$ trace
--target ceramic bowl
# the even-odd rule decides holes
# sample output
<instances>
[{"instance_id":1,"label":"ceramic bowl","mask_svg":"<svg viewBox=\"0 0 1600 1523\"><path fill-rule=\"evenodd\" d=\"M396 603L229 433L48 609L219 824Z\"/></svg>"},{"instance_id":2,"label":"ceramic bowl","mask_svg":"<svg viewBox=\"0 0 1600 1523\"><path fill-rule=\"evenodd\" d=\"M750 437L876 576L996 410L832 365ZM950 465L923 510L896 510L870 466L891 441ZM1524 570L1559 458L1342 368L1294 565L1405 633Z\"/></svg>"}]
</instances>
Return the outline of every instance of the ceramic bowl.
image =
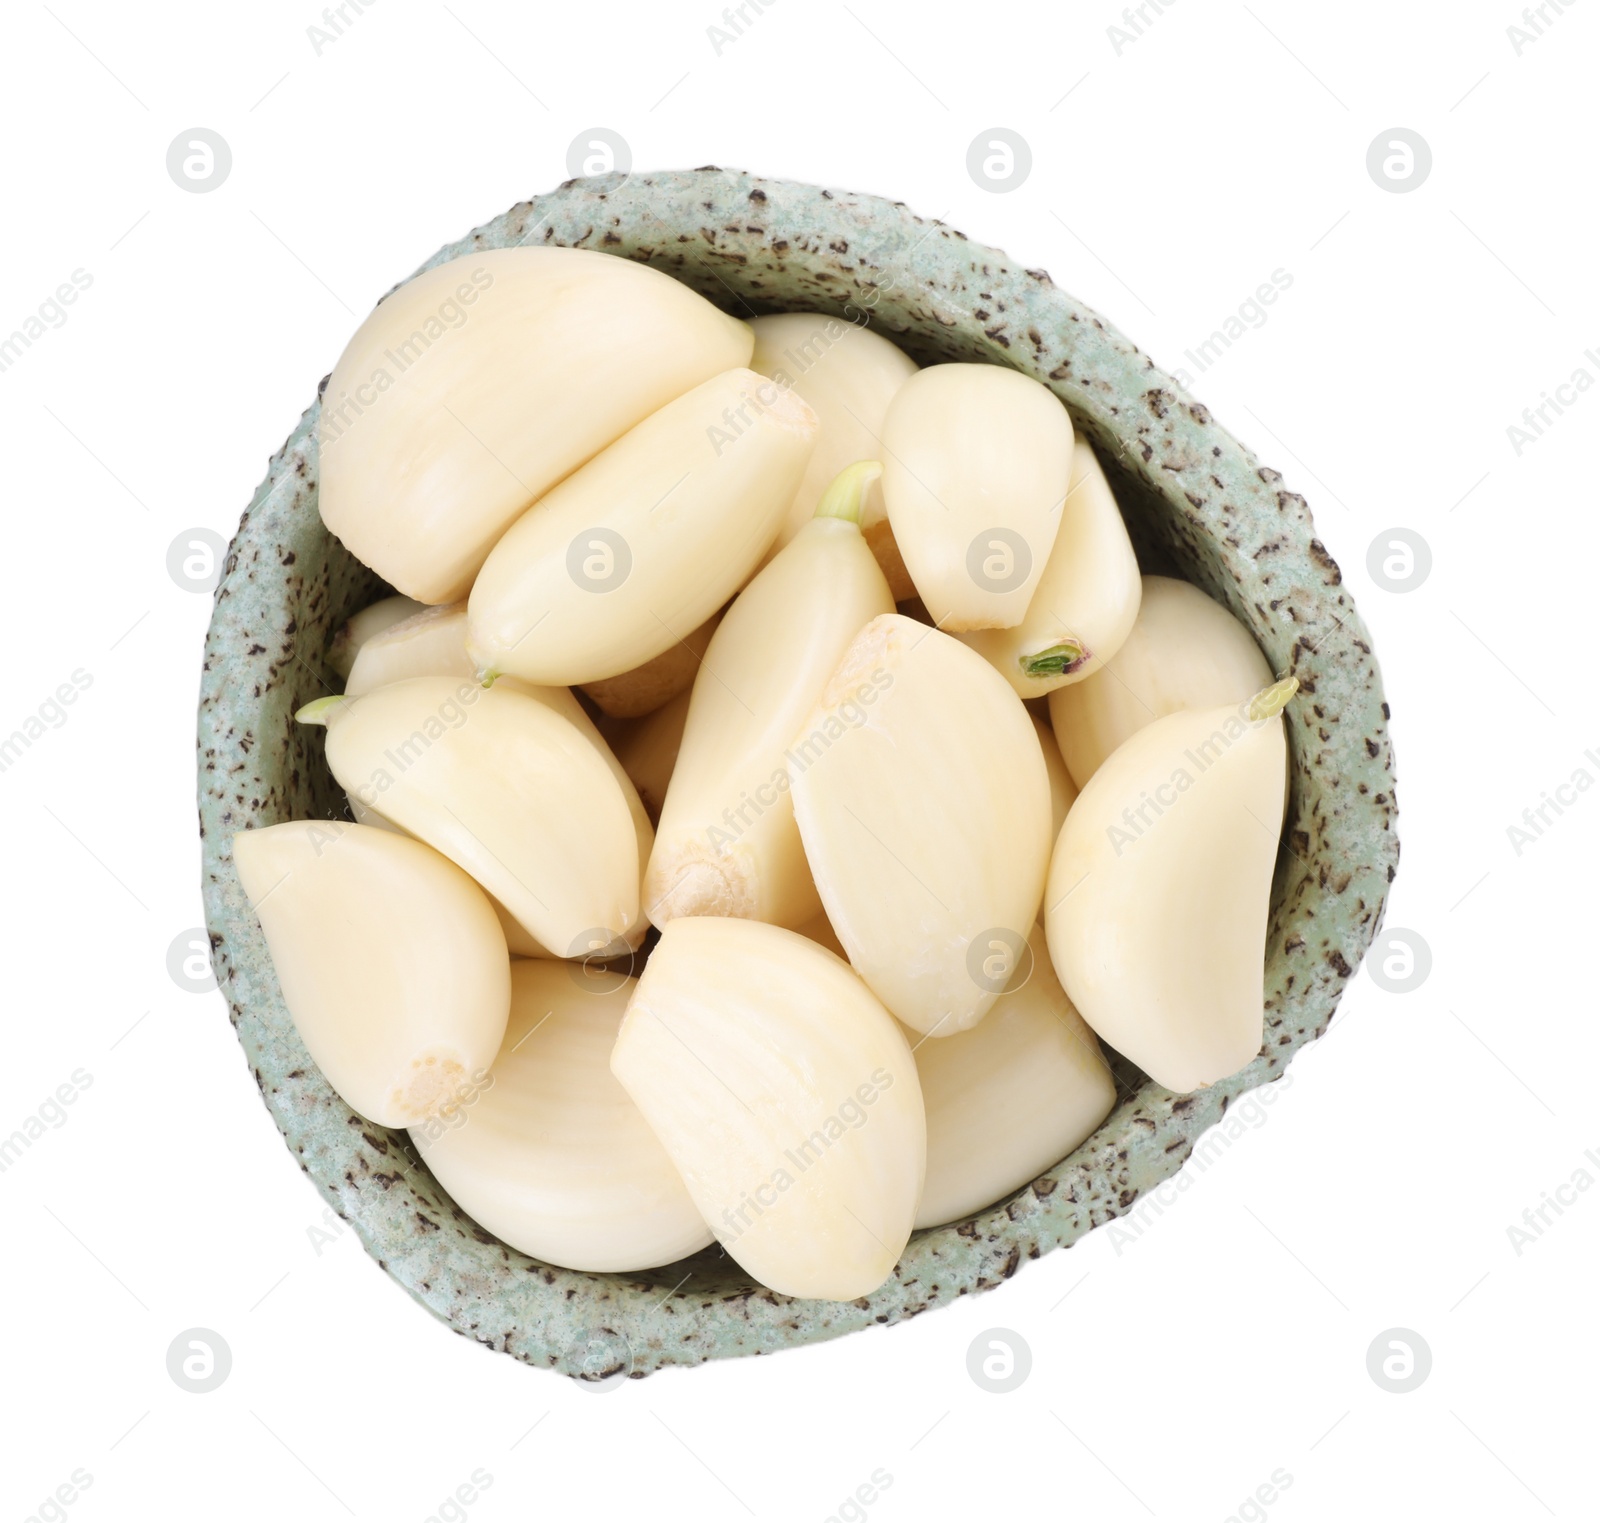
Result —
<instances>
[{"instance_id":1,"label":"ceramic bowl","mask_svg":"<svg viewBox=\"0 0 1600 1523\"><path fill-rule=\"evenodd\" d=\"M583 247L652 264L741 316L803 308L871 324L921 361L982 361L1014 367L1050 386L1102 455L1145 568L1191 580L1245 621L1276 670L1299 677L1301 697L1290 709L1292 783L1267 944L1264 1049L1244 1071L1200 1093L1177 1097L1122 1064L1120 1101L1103 1125L1066 1159L1011 1197L961 1223L916 1233L888 1283L853 1303L794 1300L757 1285L718 1249L646 1273L593 1275L545 1265L503 1244L453 1206L405 1138L353 1115L310 1062L285 1009L262 935L235 876L229 839L244 827L344 813L344 801L322 758L323 731L295 725L293 711L338 683L321 662L331 634L350 613L387 590L325 530L318 516L317 404L307 410L250 501L226 560L205 649L197 739L205 905L215 967L245 1056L291 1153L384 1271L453 1330L534 1365L595 1380L778 1350L900 1320L1002 1284L1026 1263L1117 1217L1182 1168L1199 1138L1243 1094L1280 1076L1298 1048L1320 1036L1378 927L1399 854L1389 716L1370 639L1301 497L1107 321L1002 252L881 198L712 168L577 180L519 205L436 254L423 269L482 248L545 244Z\"/></svg>"}]
</instances>

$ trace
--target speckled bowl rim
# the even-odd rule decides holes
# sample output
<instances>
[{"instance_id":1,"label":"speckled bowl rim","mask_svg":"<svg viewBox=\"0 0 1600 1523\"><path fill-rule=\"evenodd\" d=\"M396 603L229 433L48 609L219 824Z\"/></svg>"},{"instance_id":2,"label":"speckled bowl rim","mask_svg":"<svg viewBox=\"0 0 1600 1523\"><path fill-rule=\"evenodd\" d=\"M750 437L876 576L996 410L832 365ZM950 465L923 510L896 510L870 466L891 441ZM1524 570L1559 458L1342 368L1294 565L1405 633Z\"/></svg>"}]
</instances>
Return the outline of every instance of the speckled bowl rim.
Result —
<instances>
[{"instance_id":1,"label":"speckled bowl rim","mask_svg":"<svg viewBox=\"0 0 1600 1523\"><path fill-rule=\"evenodd\" d=\"M1299 677L1302 697L1291 711L1292 785L1268 943L1264 1050L1243 1072L1196 1095L1176 1096L1146 1081L1073 1154L1006 1201L954 1225L916 1233L888 1283L851 1303L797 1301L755 1285L716 1248L679 1265L632 1275L588 1275L544 1265L498 1242L444 1197L403 1134L383 1131L348 1111L311 1064L284 1008L259 928L235 877L228 841L237 829L343 810L315 737L291 722L295 707L329 689L321 655L336 624L384 588L325 532L316 513L315 404L271 461L228 552L206 644L197 741L204 900L215 968L239 1039L272 1117L306 1173L385 1271L453 1330L538 1366L587 1380L781 1349L900 1320L1005 1282L1021 1265L1119 1216L1180 1169L1200 1137L1241 1095L1281 1075L1296 1049L1320 1036L1378 927L1398 856L1388 710L1370 640L1302 499L1110 324L1034 270L894 201L713 168L571 181L510 211L436 254L422 269L484 249L535 243L591 248L655 265L735 313L805 308L871 324L920 359L980 360L1013 366L1052 387L1105 460L1145 566L1192 580L1249 625L1275 669Z\"/></svg>"}]
</instances>

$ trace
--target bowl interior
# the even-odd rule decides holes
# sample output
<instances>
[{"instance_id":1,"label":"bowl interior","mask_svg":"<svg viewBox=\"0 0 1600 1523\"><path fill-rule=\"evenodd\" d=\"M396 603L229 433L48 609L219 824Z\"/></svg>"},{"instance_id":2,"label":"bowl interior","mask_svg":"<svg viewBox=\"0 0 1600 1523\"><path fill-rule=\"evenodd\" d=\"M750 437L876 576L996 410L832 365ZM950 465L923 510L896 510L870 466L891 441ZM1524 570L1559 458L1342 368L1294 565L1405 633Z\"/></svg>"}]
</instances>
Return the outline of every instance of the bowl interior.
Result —
<instances>
[{"instance_id":1,"label":"bowl interior","mask_svg":"<svg viewBox=\"0 0 1600 1523\"><path fill-rule=\"evenodd\" d=\"M1280 1074L1296 1049L1325 1030L1340 992L1375 934L1398 854L1388 713L1371 644L1303 502L1129 341L1035 270L885 199L712 169L577 181L519 206L438 254L423 267L488 248L543 243L588 247L654 264L739 316L799 309L876 327L921 362L973 360L1013 366L1052 386L1101 455L1145 570L1180 576L1203 588L1249 626L1277 672L1299 676L1303 698L1290 712L1291 790L1268 937L1265 1047L1242 1073L1193 1096L1174 1096L1119 1059L1119 1103L1096 1134L1040 1179L969 1220L916 1234L889 1283L855 1303L797 1301L761 1288L717 1247L674 1265L631 1275L585 1274L544 1265L504 1245L453 1206L403 1134L371 1126L339 1102L308 1058L282 1003L262 937L234 874L228 842L237 830L295 818L347 817L345 802L323 759L320 733L293 724L294 709L339 685L321 657L340 622L388 589L324 530L316 509L315 404L270 464L229 552L206 645L198 744L204 884L213 957L237 1032L273 1117L302 1166L387 1272L457 1331L539 1365L591 1379L780 1348L895 1320L1000 1283L1023 1263L1122 1213L1176 1171L1235 1098Z\"/></svg>"}]
</instances>

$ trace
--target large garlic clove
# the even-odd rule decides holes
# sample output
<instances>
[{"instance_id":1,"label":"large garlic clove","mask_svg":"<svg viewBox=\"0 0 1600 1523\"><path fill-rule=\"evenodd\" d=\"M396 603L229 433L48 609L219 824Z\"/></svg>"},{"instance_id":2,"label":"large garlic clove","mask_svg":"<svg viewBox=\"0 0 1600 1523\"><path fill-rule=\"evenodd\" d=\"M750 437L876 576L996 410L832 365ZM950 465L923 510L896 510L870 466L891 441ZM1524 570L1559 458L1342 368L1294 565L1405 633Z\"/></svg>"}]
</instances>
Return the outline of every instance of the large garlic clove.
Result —
<instances>
[{"instance_id":1,"label":"large garlic clove","mask_svg":"<svg viewBox=\"0 0 1600 1523\"><path fill-rule=\"evenodd\" d=\"M720 615L714 615L696 630L644 664L613 677L582 685L582 692L607 716L620 719L641 717L654 712L691 688L701 668L706 651L720 621Z\"/></svg>"},{"instance_id":2,"label":"large garlic clove","mask_svg":"<svg viewBox=\"0 0 1600 1523\"><path fill-rule=\"evenodd\" d=\"M1003 677L954 638L895 613L873 619L848 649L813 714L793 737L787 754L796 819L824 908L854 967L893 1014L916 1030L947 1037L978 1022L1000 991L977 972L991 937L1008 936L1020 947L1038 912L1051 845L1049 781L1031 717Z\"/></svg>"},{"instance_id":3,"label":"large garlic clove","mask_svg":"<svg viewBox=\"0 0 1600 1523\"><path fill-rule=\"evenodd\" d=\"M1052 725L1069 771L1080 788L1125 740L1151 722L1179 710L1235 704L1272 682L1274 674L1247 629L1219 604L1188 582L1148 575L1143 580L1138 616L1123 643L1104 668L1076 685L1055 690L1048 699Z\"/></svg>"},{"instance_id":4,"label":"large garlic clove","mask_svg":"<svg viewBox=\"0 0 1600 1523\"><path fill-rule=\"evenodd\" d=\"M870 619L894 609L885 579L856 526L865 486L880 473L876 462L862 462L840 474L813 518L740 594L723 619L695 685L678 760L669 785L643 888L644 910L658 927L682 915L732 915L798 928L822 911L790 802L786 748L814 706L848 645Z\"/></svg>"},{"instance_id":5,"label":"large garlic clove","mask_svg":"<svg viewBox=\"0 0 1600 1523\"><path fill-rule=\"evenodd\" d=\"M1068 1155L1100 1125L1116 1102L1115 1082L1095 1037L1065 995L1051 967L1044 932L1035 925L1009 986L979 1025L944 1041L913 1036L913 1048L926 1110L928 1158L924 1191L915 1226L921 1228L959 1220L1025 1186Z\"/></svg>"},{"instance_id":6,"label":"large garlic clove","mask_svg":"<svg viewBox=\"0 0 1600 1523\"><path fill-rule=\"evenodd\" d=\"M344 697L350 699L396 682L419 676L451 677L471 683L475 674L466 650L467 606L465 602L429 608L372 638L364 645L353 666ZM505 678L505 686L537 700L565 718L588 739L616 779L629 806L638 840L641 877L653 845L655 831L632 781L577 698L567 687L545 687ZM545 955L540 951L524 951L521 944L511 948L520 955ZM507 926L508 939L528 942Z\"/></svg>"},{"instance_id":7,"label":"large garlic clove","mask_svg":"<svg viewBox=\"0 0 1600 1523\"><path fill-rule=\"evenodd\" d=\"M468 1216L513 1247L547 1263L589 1272L624 1272L670 1263L710 1245L712 1238L672 1162L639 1111L610 1071L609 1060L635 980L587 973L568 963L522 960L511 967L511 1014L492 1072L444 1114L411 1129L411 1135L433 1175Z\"/></svg>"},{"instance_id":8,"label":"large garlic clove","mask_svg":"<svg viewBox=\"0 0 1600 1523\"><path fill-rule=\"evenodd\" d=\"M1035 698L1088 678L1118 652L1134 624L1139 609L1141 586L1137 560L1118 507L1092 448L1080 437L1073 447L1072 483L1060 516L1060 528L1024 617L1010 628L969 632L960 637L995 666L1022 698Z\"/></svg>"},{"instance_id":9,"label":"large garlic clove","mask_svg":"<svg viewBox=\"0 0 1600 1523\"><path fill-rule=\"evenodd\" d=\"M287 1008L307 1049L334 1089L351 1108L382 1126L405 1127L435 1114L490 1067L505 1030L510 998L508 951L488 901L468 875L425 844L389 832L333 821L298 821L237 833L232 855L241 886L260 920Z\"/></svg>"},{"instance_id":10,"label":"large garlic clove","mask_svg":"<svg viewBox=\"0 0 1600 1523\"><path fill-rule=\"evenodd\" d=\"M469 596L470 650L480 671L559 685L589 683L630 670L669 649L699 627L745 583L777 533L816 438L816 417L800 398L747 370L735 369L711 379L653 414L548 493L507 531L489 557Z\"/></svg>"},{"instance_id":11,"label":"large garlic clove","mask_svg":"<svg viewBox=\"0 0 1600 1523\"><path fill-rule=\"evenodd\" d=\"M722 313L684 284L637 262L584 250L521 247L476 252L424 272L386 297L352 337L322 393L318 426L321 468L319 499L322 520L353 554L401 591L428 604L464 598L491 547L531 502L641 420L709 377L746 363L754 341L747 325Z\"/></svg>"},{"instance_id":12,"label":"large garlic clove","mask_svg":"<svg viewBox=\"0 0 1600 1523\"><path fill-rule=\"evenodd\" d=\"M813 516L824 492L842 469L856 461L883 458L883 423L892 397L919 366L893 343L859 324L820 313L782 313L750 320L756 341L749 368L797 391L816 412L819 422L817 446L793 500L776 548L785 546ZM912 597L915 590L892 534L880 484L875 481L868 487L860 518L862 532L897 600Z\"/></svg>"},{"instance_id":13,"label":"large garlic clove","mask_svg":"<svg viewBox=\"0 0 1600 1523\"><path fill-rule=\"evenodd\" d=\"M1286 745L1281 710L1298 686L1292 677L1239 704L1170 714L1134 734L1096 771L1068 815L1053 856L1046 898L1046 924L1051 960L1069 996L1094 1031L1168 1089L1186 1093L1235 1073L1255 1057L1262 1042L1264 948L1286 782Z\"/></svg>"},{"instance_id":14,"label":"large garlic clove","mask_svg":"<svg viewBox=\"0 0 1600 1523\"><path fill-rule=\"evenodd\" d=\"M635 786L650 816L658 821L679 752L692 696L692 691L685 691L658 710L630 724L614 745L615 755Z\"/></svg>"},{"instance_id":15,"label":"large garlic clove","mask_svg":"<svg viewBox=\"0 0 1600 1523\"><path fill-rule=\"evenodd\" d=\"M326 664L342 677L347 679L361 647L366 640L421 611L426 606L413 599L396 595L378 601L353 615L335 632L325 655Z\"/></svg>"},{"instance_id":16,"label":"large garlic clove","mask_svg":"<svg viewBox=\"0 0 1600 1523\"><path fill-rule=\"evenodd\" d=\"M509 687L489 690L448 677L417 677L385 686L356 699L322 699L299 712L301 720L328 724L327 760L341 787L456 862L502 904L536 941L564 956L581 956L614 940L636 946L647 928L638 908L639 837L623 789L591 739L547 704Z\"/></svg>"},{"instance_id":17,"label":"large garlic clove","mask_svg":"<svg viewBox=\"0 0 1600 1523\"><path fill-rule=\"evenodd\" d=\"M1074 434L1066 409L1045 386L1013 370L982 364L943 364L920 371L904 383L890 403L883 428L884 495L894 536L919 593L940 629L954 631L1010 627L1022 622L1056 539L1071 478Z\"/></svg>"},{"instance_id":18,"label":"large garlic clove","mask_svg":"<svg viewBox=\"0 0 1600 1523\"><path fill-rule=\"evenodd\" d=\"M922 1185L925 1150L924 1118L914 1062L898 1027L849 967L797 933L757 922L715 917L684 917L666 926L629 1005L610 1063L679 1170L699 1211L727 1252L760 1282L786 1295L844 1300L865 1296L884 1282L908 1240Z\"/></svg>"}]
</instances>

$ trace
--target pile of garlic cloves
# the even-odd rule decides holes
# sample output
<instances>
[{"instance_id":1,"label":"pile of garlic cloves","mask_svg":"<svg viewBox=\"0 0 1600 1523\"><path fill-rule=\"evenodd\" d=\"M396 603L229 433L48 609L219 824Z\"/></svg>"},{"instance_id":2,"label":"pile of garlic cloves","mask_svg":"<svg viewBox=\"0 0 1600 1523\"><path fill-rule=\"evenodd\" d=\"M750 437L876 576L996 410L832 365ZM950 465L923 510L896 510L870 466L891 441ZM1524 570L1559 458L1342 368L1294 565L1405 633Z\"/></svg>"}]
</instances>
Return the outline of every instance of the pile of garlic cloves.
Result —
<instances>
[{"instance_id":1,"label":"pile of garlic cloves","mask_svg":"<svg viewBox=\"0 0 1600 1523\"><path fill-rule=\"evenodd\" d=\"M249 828L232 842L239 883L261 922L288 1010L311 1058L353 1111L409 1135L442 1187L482 1226L533 1258L579 1271L626 1272L667 1264L717 1243L758 1282L787 1295L853 1301L885 1282L914 1230L963 1219L1021 1189L1088 1139L1117 1102L1102 1039L1166 1088L1187 1093L1235 1074L1261 1049L1264 946L1288 774L1284 710L1294 696L1230 613L1188 583L1142 575L1100 461L1051 390L1001 365L918 365L879 333L819 312L735 320L657 269L596 252L523 247L471 254L429 270L384 300L351 341L324 390L319 428L324 523L396 592L348 619L325 655L344 687L305 704L351 816Z\"/></svg>"}]
</instances>

